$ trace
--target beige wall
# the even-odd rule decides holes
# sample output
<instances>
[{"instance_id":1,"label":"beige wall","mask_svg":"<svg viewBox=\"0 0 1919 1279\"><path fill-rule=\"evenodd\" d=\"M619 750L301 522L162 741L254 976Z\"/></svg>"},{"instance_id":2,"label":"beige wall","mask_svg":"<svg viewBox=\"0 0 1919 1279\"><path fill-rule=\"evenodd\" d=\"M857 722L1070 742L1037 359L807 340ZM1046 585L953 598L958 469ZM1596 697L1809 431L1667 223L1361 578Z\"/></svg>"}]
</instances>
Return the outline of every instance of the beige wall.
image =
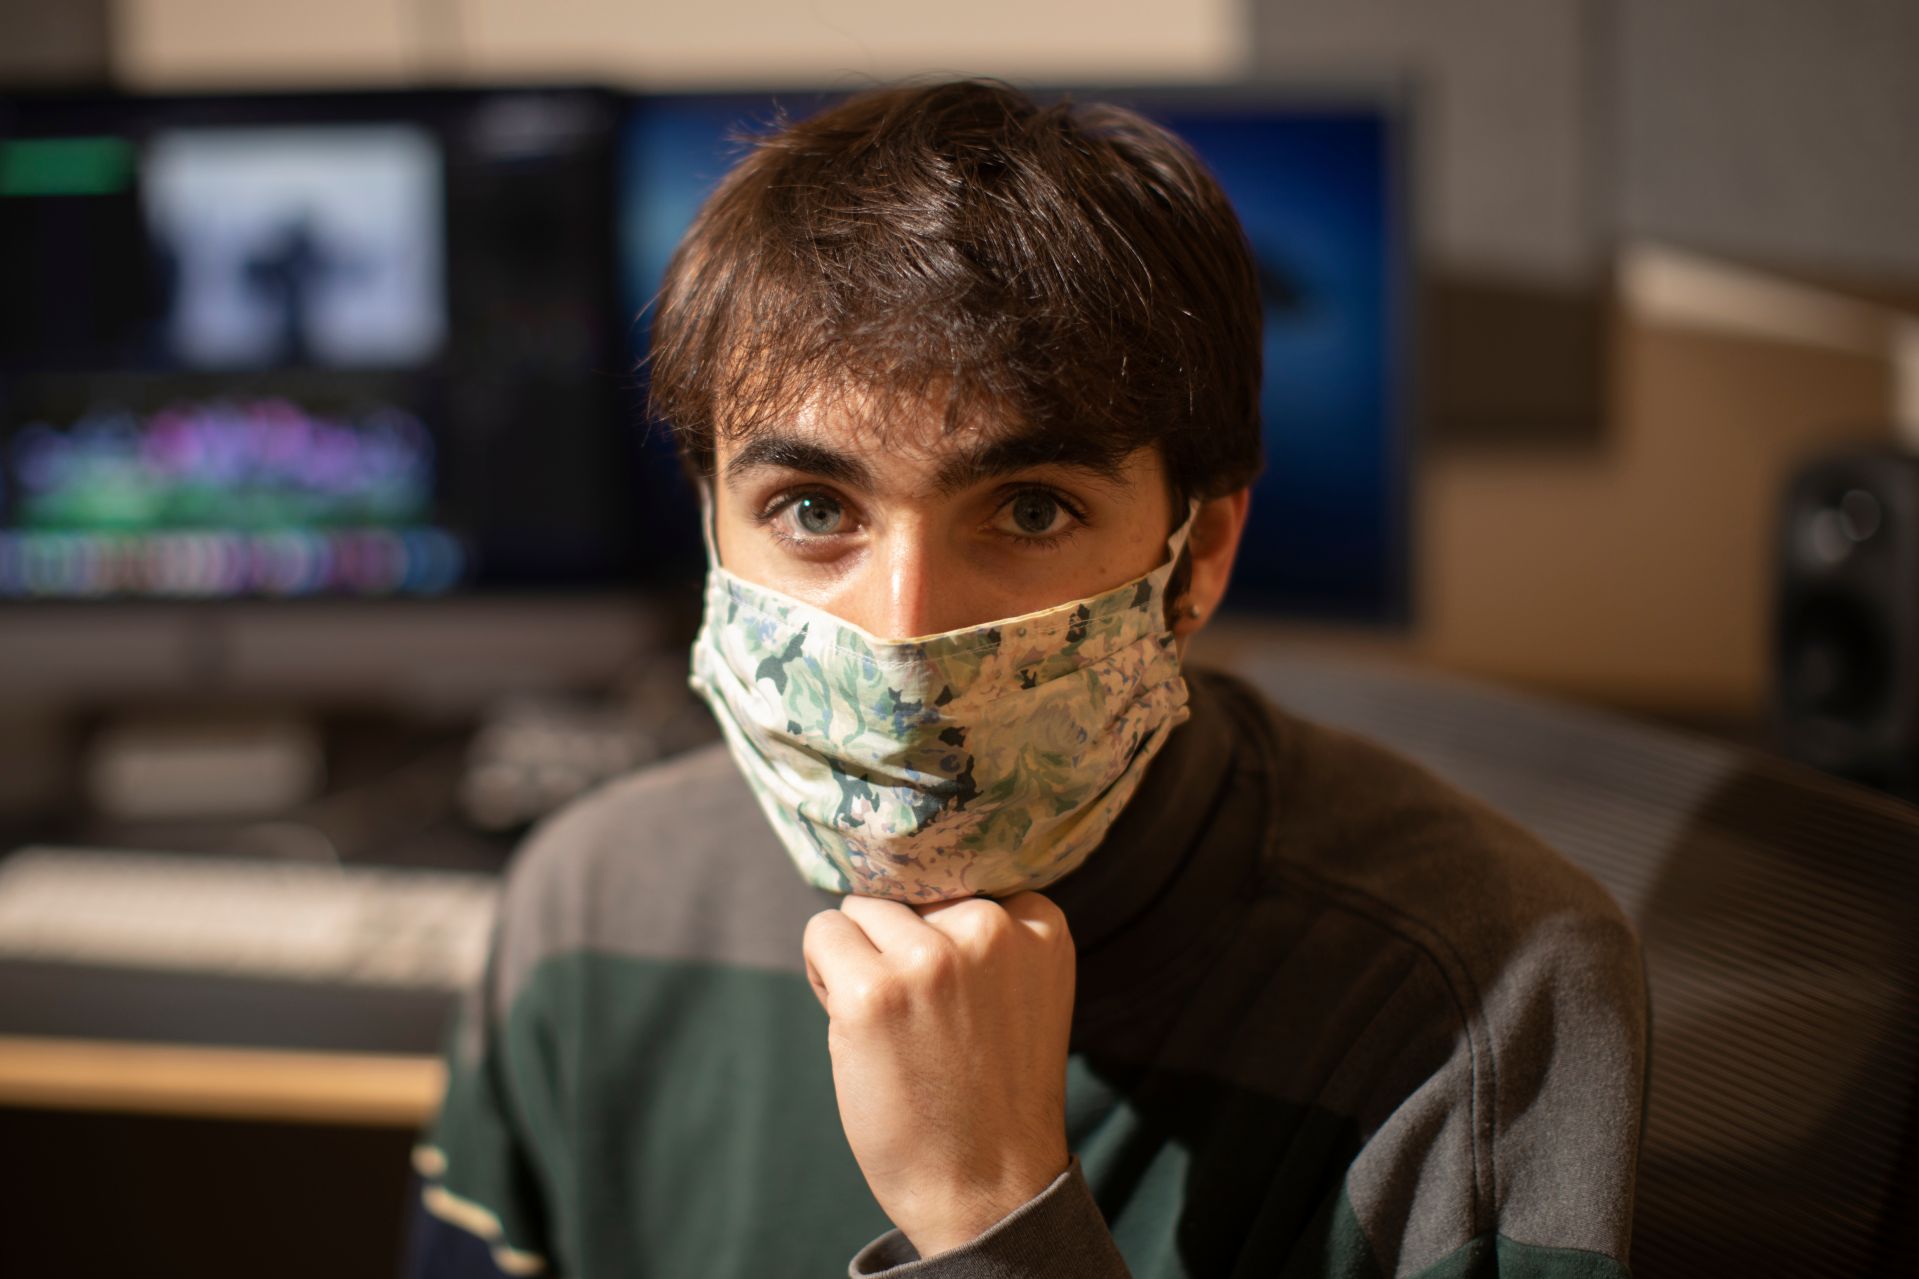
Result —
<instances>
[{"instance_id":1,"label":"beige wall","mask_svg":"<svg viewBox=\"0 0 1919 1279\"><path fill-rule=\"evenodd\" d=\"M1765 701L1771 579L1771 532L1776 498L1797 460L1817 449L1889 437L1892 368L1883 358L1683 329L1621 314L1615 322L1611 412L1607 437L1596 449L1557 456L1463 452L1428 456L1423 471L1416 547L1420 617L1414 649L1442 665L1621 704L1712 717L1758 715Z\"/></svg>"},{"instance_id":2,"label":"beige wall","mask_svg":"<svg viewBox=\"0 0 1919 1279\"><path fill-rule=\"evenodd\" d=\"M155 89L215 86L271 87L302 84L391 84L429 70L434 47L432 30L420 18L433 10L433 3L405 3L401 0L327 0L313 5L282 0L118 0L113 34L115 74L130 86Z\"/></svg>"},{"instance_id":3,"label":"beige wall","mask_svg":"<svg viewBox=\"0 0 1919 1279\"><path fill-rule=\"evenodd\" d=\"M1209 79L1239 74L1250 59L1243 0L970 0L962 5L890 0L421 0L119 0L116 63L127 82L148 86L309 82L394 82L417 74L452 79L601 78L618 83L669 86L758 83L804 84L931 71L1041 78L1055 81Z\"/></svg>"}]
</instances>

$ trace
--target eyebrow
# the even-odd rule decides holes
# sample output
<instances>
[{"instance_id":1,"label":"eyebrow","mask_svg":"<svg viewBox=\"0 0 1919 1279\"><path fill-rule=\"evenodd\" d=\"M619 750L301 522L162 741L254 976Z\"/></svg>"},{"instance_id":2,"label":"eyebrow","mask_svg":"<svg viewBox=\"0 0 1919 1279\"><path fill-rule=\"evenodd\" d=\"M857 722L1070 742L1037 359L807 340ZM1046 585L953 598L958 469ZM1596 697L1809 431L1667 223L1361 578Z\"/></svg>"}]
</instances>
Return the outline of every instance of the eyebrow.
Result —
<instances>
[{"instance_id":1,"label":"eyebrow","mask_svg":"<svg viewBox=\"0 0 1919 1279\"><path fill-rule=\"evenodd\" d=\"M871 470L856 456L835 450L810 440L766 428L754 434L727 464L726 475L729 482L752 470L764 468L789 470L812 475L866 491L873 488Z\"/></svg>"},{"instance_id":2,"label":"eyebrow","mask_svg":"<svg viewBox=\"0 0 1919 1279\"><path fill-rule=\"evenodd\" d=\"M1091 439L1067 437L1027 428L968 449L942 462L934 474L933 489L937 494L951 494L984 481L1036 467L1053 466L1082 470L1111 483L1124 478L1123 459ZM807 438L768 428L756 432L727 463L726 474L729 483L750 470L765 468L791 470L871 492L874 473L859 455L837 450Z\"/></svg>"},{"instance_id":3,"label":"eyebrow","mask_svg":"<svg viewBox=\"0 0 1919 1279\"><path fill-rule=\"evenodd\" d=\"M1054 466L1086 471L1103 480L1117 483L1123 476L1123 456L1115 456L1112 449L1086 437L1062 436L1028 428L999 438L945 460L937 470L934 483L937 492L952 493L983 481L1037 467Z\"/></svg>"}]
</instances>

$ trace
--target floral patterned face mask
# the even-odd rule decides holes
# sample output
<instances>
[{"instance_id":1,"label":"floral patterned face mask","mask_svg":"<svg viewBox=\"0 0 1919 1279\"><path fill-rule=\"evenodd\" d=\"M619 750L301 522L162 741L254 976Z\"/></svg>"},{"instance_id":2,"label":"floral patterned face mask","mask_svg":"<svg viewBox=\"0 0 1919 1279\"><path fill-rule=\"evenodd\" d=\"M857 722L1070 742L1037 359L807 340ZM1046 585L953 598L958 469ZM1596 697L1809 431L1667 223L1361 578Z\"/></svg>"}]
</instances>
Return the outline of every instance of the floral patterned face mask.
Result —
<instances>
[{"instance_id":1,"label":"floral patterned face mask","mask_svg":"<svg viewBox=\"0 0 1919 1279\"><path fill-rule=\"evenodd\" d=\"M997 622L914 639L883 640L816 607L735 577L719 565L710 532L704 618L693 648L692 686L711 706L732 754L776 832L807 882L830 891L926 903L972 895L1001 896L1046 886L1077 868L1099 843L1171 733L1190 714L1173 635L1167 625L1165 592L1191 528L1192 513L1169 539L1167 560L1144 576L1095 596Z\"/></svg>"}]
</instances>

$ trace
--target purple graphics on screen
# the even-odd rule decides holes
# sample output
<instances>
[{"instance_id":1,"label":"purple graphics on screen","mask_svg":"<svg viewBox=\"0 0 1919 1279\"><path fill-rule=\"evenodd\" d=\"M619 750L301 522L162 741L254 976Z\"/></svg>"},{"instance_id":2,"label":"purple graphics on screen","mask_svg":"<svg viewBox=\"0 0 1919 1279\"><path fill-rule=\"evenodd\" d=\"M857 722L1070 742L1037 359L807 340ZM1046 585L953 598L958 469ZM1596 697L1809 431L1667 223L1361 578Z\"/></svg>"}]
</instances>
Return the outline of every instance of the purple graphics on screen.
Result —
<instances>
[{"instance_id":1,"label":"purple graphics on screen","mask_svg":"<svg viewBox=\"0 0 1919 1279\"><path fill-rule=\"evenodd\" d=\"M208 368L283 366L400 367L433 358L445 340L442 162L435 139L423 128L402 124L176 129L158 135L146 150L143 173L147 220L155 242L170 260L175 288L165 330L174 356L188 366Z\"/></svg>"},{"instance_id":2,"label":"purple graphics on screen","mask_svg":"<svg viewBox=\"0 0 1919 1279\"><path fill-rule=\"evenodd\" d=\"M64 428L44 423L29 424L9 441L7 461L17 495L15 522L28 528L81 530L201 527L281 527L293 525L402 522L426 517L431 508L434 446L425 428L413 416L392 407L380 407L352 420L316 416L285 400L270 400L179 404L142 417L122 412L100 412Z\"/></svg>"},{"instance_id":3,"label":"purple graphics on screen","mask_svg":"<svg viewBox=\"0 0 1919 1279\"><path fill-rule=\"evenodd\" d=\"M0 595L38 597L440 594L461 584L468 556L455 536L431 524L435 449L427 430L411 415L387 405L350 418L315 415L284 399L180 404L144 416L118 411L96 413L64 427L39 421L12 435L4 456L7 486L15 496L10 532L0 533Z\"/></svg>"}]
</instances>

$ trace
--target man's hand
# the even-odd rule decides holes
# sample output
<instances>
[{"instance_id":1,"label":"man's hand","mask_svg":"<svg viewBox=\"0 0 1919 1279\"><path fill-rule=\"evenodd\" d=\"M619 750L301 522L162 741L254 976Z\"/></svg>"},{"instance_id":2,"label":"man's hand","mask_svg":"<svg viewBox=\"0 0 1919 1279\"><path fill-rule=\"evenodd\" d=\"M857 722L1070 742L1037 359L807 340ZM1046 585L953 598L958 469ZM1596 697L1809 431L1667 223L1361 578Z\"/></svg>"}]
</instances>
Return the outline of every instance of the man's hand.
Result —
<instances>
[{"instance_id":1,"label":"man's hand","mask_svg":"<svg viewBox=\"0 0 1919 1279\"><path fill-rule=\"evenodd\" d=\"M853 897L809 920L802 943L809 979L830 1020L829 1044L840 1117L853 1153L880 1207L924 1257L964 1244L1046 1188L1069 1164L1064 1121L1064 1082L1075 981L1075 952L1063 914L1046 896L1027 891L1002 902L973 898L916 908L875 898Z\"/></svg>"}]
</instances>

